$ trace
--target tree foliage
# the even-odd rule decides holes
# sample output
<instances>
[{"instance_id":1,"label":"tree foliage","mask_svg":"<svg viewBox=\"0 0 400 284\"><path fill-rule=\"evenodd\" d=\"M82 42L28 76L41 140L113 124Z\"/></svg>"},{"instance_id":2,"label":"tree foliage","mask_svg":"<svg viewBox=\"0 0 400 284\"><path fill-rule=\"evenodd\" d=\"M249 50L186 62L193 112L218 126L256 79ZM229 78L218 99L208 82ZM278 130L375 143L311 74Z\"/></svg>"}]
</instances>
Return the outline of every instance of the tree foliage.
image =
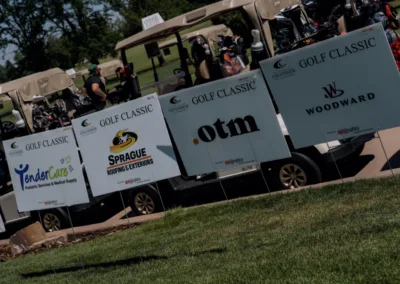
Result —
<instances>
[{"instance_id":1,"label":"tree foliage","mask_svg":"<svg viewBox=\"0 0 400 284\"><path fill-rule=\"evenodd\" d=\"M26 74L42 71L54 67L60 67L66 69L71 68L78 62L86 58L96 63L103 55L113 53L115 44L120 38L112 23L111 17L102 1L76 0L5 0L0 2L0 48L4 51L11 45L15 47L18 55L14 59L16 72L11 72L12 68L3 67L0 71L1 75L10 72L9 75L0 76L1 81L13 80L15 76L21 77ZM8 64L14 65L10 61Z\"/></svg>"},{"instance_id":2,"label":"tree foliage","mask_svg":"<svg viewBox=\"0 0 400 284\"><path fill-rule=\"evenodd\" d=\"M119 38L118 32L113 27L111 17L106 8L101 1L73 0L43 0L45 15L51 26L51 30L60 34L66 48L71 57L70 59L73 64L87 57L92 63L98 63L98 58L100 58L105 54L112 53L116 42Z\"/></svg>"},{"instance_id":3,"label":"tree foliage","mask_svg":"<svg viewBox=\"0 0 400 284\"><path fill-rule=\"evenodd\" d=\"M107 2L110 8L120 13L124 20L120 24L120 30L124 37L127 37L142 31L142 24L141 19L155 13L160 13L164 20L167 20L200 7L215 2L219 2L216 0L207 0L203 1L197 0L195 1L191 0L108 0Z\"/></svg>"},{"instance_id":4,"label":"tree foliage","mask_svg":"<svg viewBox=\"0 0 400 284\"><path fill-rule=\"evenodd\" d=\"M43 7L40 3L34 0L7 0L1 1L0 8L0 46L4 51L10 44L16 47L19 54L24 55L18 59L17 63L21 72L28 70L33 72L37 72L48 68L49 66L46 59L46 54L45 50L47 34L45 27L46 20L41 12Z\"/></svg>"},{"instance_id":5,"label":"tree foliage","mask_svg":"<svg viewBox=\"0 0 400 284\"><path fill-rule=\"evenodd\" d=\"M7 61L4 66L0 66L0 82L8 81L29 74L55 67L66 69L74 67L76 63L87 59L93 63L98 63L98 59L109 54L116 56L114 49L115 45L121 38L130 36L142 30L141 19L157 12L166 20L204 5L209 4L217 0L207 0L203 1L197 0L1 0L0 5L0 49L4 51L11 46L16 50L13 62ZM120 16L115 18L115 13ZM114 10L114 16L110 12Z\"/></svg>"}]
</instances>

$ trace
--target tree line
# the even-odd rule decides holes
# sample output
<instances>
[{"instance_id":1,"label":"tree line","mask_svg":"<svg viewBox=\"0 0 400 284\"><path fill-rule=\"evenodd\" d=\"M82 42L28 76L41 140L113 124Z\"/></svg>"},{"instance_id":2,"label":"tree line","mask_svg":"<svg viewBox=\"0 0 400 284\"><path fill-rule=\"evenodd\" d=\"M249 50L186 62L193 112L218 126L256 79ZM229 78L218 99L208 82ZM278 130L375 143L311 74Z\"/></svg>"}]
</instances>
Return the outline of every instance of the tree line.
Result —
<instances>
[{"instance_id":1,"label":"tree line","mask_svg":"<svg viewBox=\"0 0 400 284\"><path fill-rule=\"evenodd\" d=\"M217 1L211 0L62 0L2 0L0 4L0 48L3 52L3 59L10 58L5 52L10 49L15 50L13 60L7 60L0 68L0 84L33 73L56 67L64 69L72 68L78 63L86 59L90 62L97 63L100 58L108 55L117 56L114 50L115 45L118 41L141 31L142 29L141 19L158 11L164 19L169 19L194 9Z\"/></svg>"}]
</instances>

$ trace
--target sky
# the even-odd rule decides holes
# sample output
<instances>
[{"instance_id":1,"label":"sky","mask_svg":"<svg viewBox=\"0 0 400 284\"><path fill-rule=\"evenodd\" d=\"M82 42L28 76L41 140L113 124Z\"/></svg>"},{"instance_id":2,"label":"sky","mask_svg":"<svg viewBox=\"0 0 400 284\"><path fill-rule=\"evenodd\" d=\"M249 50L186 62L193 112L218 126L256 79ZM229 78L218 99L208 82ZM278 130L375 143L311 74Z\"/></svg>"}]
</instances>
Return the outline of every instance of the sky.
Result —
<instances>
[{"instance_id":1,"label":"sky","mask_svg":"<svg viewBox=\"0 0 400 284\"><path fill-rule=\"evenodd\" d=\"M14 62L14 60L13 59L15 54L16 48L14 45L9 45L4 51L3 55L1 56L0 57L0 64L3 65L5 64L7 60ZM112 20L114 21L121 17L121 15L120 14L116 12L110 11L110 13L112 16ZM93 9L98 10L103 8L103 5L99 5L99 7L96 7Z\"/></svg>"}]
</instances>

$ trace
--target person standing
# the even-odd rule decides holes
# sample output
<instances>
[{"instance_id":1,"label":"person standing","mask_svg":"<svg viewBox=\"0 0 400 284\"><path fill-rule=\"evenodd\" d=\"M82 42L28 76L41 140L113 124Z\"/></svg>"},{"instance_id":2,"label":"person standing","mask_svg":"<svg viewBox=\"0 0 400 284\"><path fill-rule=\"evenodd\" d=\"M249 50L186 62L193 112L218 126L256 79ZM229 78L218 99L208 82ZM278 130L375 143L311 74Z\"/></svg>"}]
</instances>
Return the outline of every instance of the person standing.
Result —
<instances>
[{"instance_id":1,"label":"person standing","mask_svg":"<svg viewBox=\"0 0 400 284\"><path fill-rule=\"evenodd\" d=\"M88 67L90 76L85 82L83 87L82 92L90 97L97 111L103 110L105 108L107 99L107 94L106 90L105 81L101 77L100 73L100 69L97 65L93 64Z\"/></svg>"}]
</instances>

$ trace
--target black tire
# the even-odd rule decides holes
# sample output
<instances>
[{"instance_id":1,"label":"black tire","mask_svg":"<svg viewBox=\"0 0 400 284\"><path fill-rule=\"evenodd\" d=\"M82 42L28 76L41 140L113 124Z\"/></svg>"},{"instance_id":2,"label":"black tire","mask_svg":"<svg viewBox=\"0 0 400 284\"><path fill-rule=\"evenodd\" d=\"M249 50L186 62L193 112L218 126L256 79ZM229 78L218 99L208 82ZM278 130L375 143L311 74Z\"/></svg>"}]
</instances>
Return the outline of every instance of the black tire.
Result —
<instances>
[{"instance_id":1,"label":"black tire","mask_svg":"<svg viewBox=\"0 0 400 284\"><path fill-rule=\"evenodd\" d=\"M68 228L69 228L68 218L66 214L61 210L63 209L52 209L50 210L40 211L40 213L42 224L43 227L46 232L52 232L62 230Z\"/></svg>"},{"instance_id":2,"label":"black tire","mask_svg":"<svg viewBox=\"0 0 400 284\"><path fill-rule=\"evenodd\" d=\"M278 190L289 189L297 188L314 184L322 183L322 176L321 171L319 167L312 159L305 155L301 153L296 152L292 152L292 158L284 159L263 167L263 171L265 172L267 177L267 182L272 180L272 186L274 186L270 189L274 191ZM285 184L282 178L287 178L290 171L297 173L299 178L290 185L290 180Z\"/></svg>"},{"instance_id":3,"label":"black tire","mask_svg":"<svg viewBox=\"0 0 400 284\"><path fill-rule=\"evenodd\" d=\"M154 214L155 213L162 211L162 204L161 199L156 189L151 186L145 186L147 187L142 187L131 191L129 197L129 202L132 210L137 216Z\"/></svg>"}]
</instances>

